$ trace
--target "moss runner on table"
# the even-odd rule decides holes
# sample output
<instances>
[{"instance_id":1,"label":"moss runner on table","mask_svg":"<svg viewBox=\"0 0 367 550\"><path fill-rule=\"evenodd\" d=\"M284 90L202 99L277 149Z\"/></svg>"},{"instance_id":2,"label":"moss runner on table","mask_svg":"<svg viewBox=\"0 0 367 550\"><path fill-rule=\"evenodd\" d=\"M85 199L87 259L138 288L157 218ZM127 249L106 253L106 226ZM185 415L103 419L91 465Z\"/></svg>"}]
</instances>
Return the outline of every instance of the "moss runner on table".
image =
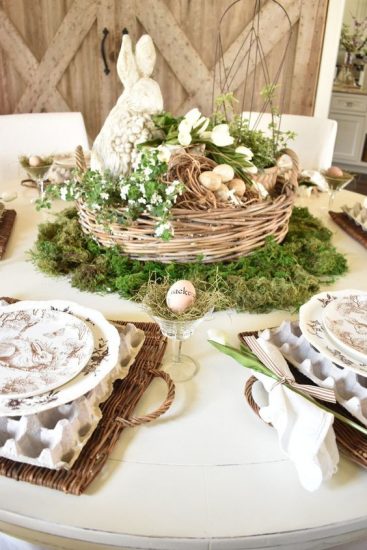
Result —
<instances>
[{"instance_id":1,"label":"moss runner on table","mask_svg":"<svg viewBox=\"0 0 367 550\"><path fill-rule=\"evenodd\" d=\"M274 309L295 310L312 295L318 292L321 283L330 283L348 270L346 260L331 243L332 233L305 208L294 208L286 239L279 245L270 237L264 247L237 261L204 265L200 260L192 264L164 264L157 262L132 260L122 255L119 248L103 248L82 232L75 209L68 209L58 214L54 221L40 225L38 237L30 256L38 270L52 276L68 275L71 285L85 291L104 293L116 292L123 298L133 298L153 274L158 281L168 277L172 281L180 279L199 279L212 283L220 276L220 290L230 298L232 306L240 311L265 312Z\"/></svg>"}]
</instances>

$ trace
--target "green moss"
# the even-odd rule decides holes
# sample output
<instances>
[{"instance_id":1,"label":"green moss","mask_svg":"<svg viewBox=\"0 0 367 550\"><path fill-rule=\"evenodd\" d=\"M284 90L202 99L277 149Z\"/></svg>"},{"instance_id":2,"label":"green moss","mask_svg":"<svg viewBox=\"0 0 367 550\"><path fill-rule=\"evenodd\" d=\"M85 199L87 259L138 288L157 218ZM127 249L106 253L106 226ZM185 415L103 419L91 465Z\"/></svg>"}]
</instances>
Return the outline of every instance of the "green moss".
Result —
<instances>
[{"instance_id":1,"label":"green moss","mask_svg":"<svg viewBox=\"0 0 367 550\"><path fill-rule=\"evenodd\" d=\"M295 310L319 289L320 282L330 281L347 271L346 259L331 245L331 232L326 228L304 208L295 208L291 217L288 235L280 246L270 237L262 248L237 261L213 264L204 264L199 261L193 264L164 264L152 261L141 262L124 257L117 247L105 248L83 234L79 224L76 209L69 209L59 214L54 222L41 225L36 243L30 254L31 259L38 269L52 276L69 275L72 285L82 290L101 293L114 292L125 298L133 298L153 274L157 281L185 279L195 279L213 283L219 276L220 282L219 290L228 297L232 306L238 309L253 312L265 312L274 309Z\"/></svg>"}]
</instances>

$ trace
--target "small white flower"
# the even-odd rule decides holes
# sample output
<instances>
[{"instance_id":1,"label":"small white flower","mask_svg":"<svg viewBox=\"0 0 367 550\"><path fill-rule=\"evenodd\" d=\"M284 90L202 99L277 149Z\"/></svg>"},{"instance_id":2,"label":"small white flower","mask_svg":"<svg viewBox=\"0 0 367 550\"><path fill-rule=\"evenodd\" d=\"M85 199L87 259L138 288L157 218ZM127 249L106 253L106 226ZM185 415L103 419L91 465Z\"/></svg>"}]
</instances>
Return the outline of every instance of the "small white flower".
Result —
<instances>
[{"instance_id":1,"label":"small white flower","mask_svg":"<svg viewBox=\"0 0 367 550\"><path fill-rule=\"evenodd\" d=\"M172 194L176 192L176 187L172 182L166 189L166 193L167 195Z\"/></svg>"},{"instance_id":2,"label":"small white flower","mask_svg":"<svg viewBox=\"0 0 367 550\"><path fill-rule=\"evenodd\" d=\"M138 186L139 189L143 196L144 195L145 195L146 192L144 184L140 183Z\"/></svg>"},{"instance_id":3,"label":"small white flower","mask_svg":"<svg viewBox=\"0 0 367 550\"><path fill-rule=\"evenodd\" d=\"M252 159L253 157L253 152L248 148L244 146L240 146L235 149L235 152L240 154L244 155L245 159L248 160Z\"/></svg>"},{"instance_id":4,"label":"small white flower","mask_svg":"<svg viewBox=\"0 0 367 550\"><path fill-rule=\"evenodd\" d=\"M160 237L161 237L166 230L170 231L173 235L173 229L170 223L168 222L164 223L162 223L156 226L155 231L155 236Z\"/></svg>"},{"instance_id":5,"label":"small white flower","mask_svg":"<svg viewBox=\"0 0 367 550\"><path fill-rule=\"evenodd\" d=\"M100 195L101 199L106 200L108 200L109 196L109 194L105 192L102 192Z\"/></svg>"},{"instance_id":6,"label":"small white flower","mask_svg":"<svg viewBox=\"0 0 367 550\"><path fill-rule=\"evenodd\" d=\"M66 199L67 195L67 187L62 187L60 190L60 198L64 201L68 200Z\"/></svg>"},{"instance_id":7,"label":"small white flower","mask_svg":"<svg viewBox=\"0 0 367 550\"><path fill-rule=\"evenodd\" d=\"M211 136L211 141L216 145L220 147L227 146L233 144L234 139L229 133L229 128L228 124L219 124L212 129Z\"/></svg>"},{"instance_id":8,"label":"small white flower","mask_svg":"<svg viewBox=\"0 0 367 550\"><path fill-rule=\"evenodd\" d=\"M150 200L150 203L153 205L158 204L163 201L162 200L162 199L157 192L154 192Z\"/></svg>"},{"instance_id":9,"label":"small white flower","mask_svg":"<svg viewBox=\"0 0 367 550\"><path fill-rule=\"evenodd\" d=\"M141 197L136 201L141 204L146 204L146 199L144 197Z\"/></svg>"},{"instance_id":10,"label":"small white flower","mask_svg":"<svg viewBox=\"0 0 367 550\"><path fill-rule=\"evenodd\" d=\"M170 159L171 155L171 151L167 146L161 145L156 149L158 149L158 153L157 157L160 162L164 162L168 163Z\"/></svg>"},{"instance_id":11,"label":"small white flower","mask_svg":"<svg viewBox=\"0 0 367 550\"><path fill-rule=\"evenodd\" d=\"M120 195L123 200L125 200L127 198L129 190L129 186L127 183L120 188Z\"/></svg>"},{"instance_id":12,"label":"small white flower","mask_svg":"<svg viewBox=\"0 0 367 550\"><path fill-rule=\"evenodd\" d=\"M101 206L99 204L95 203L93 204L92 205L92 210L97 210L97 211L101 209Z\"/></svg>"},{"instance_id":13,"label":"small white flower","mask_svg":"<svg viewBox=\"0 0 367 550\"><path fill-rule=\"evenodd\" d=\"M151 175L153 171L150 167L146 167L144 170L144 175L149 176Z\"/></svg>"}]
</instances>

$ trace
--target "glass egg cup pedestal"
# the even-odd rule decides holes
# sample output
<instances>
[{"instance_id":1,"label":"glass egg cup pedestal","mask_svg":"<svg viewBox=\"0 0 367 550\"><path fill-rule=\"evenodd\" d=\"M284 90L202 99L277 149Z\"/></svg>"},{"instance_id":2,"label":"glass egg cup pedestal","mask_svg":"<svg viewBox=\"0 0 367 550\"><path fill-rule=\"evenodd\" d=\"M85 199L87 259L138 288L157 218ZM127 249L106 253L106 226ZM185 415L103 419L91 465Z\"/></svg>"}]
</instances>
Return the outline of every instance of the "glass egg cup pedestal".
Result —
<instances>
[{"instance_id":1,"label":"glass egg cup pedestal","mask_svg":"<svg viewBox=\"0 0 367 550\"><path fill-rule=\"evenodd\" d=\"M44 191L46 176L52 165L51 163L46 165L33 166L29 166L25 167L25 169L30 178L35 180L39 195L39 198L42 200L44 196Z\"/></svg>"},{"instance_id":2,"label":"glass egg cup pedestal","mask_svg":"<svg viewBox=\"0 0 367 550\"><path fill-rule=\"evenodd\" d=\"M327 182L328 186L328 193L329 197L328 204L328 211L331 211L333 206L335 197L337 192L344 188L354 179L354 175L344 172L342 177L337 177L329 176L324 173L322 174Z\"/></svg>"},{"instance_id":3,"label":"glass egg cup pedestal","mask_svg":"<svg viewBox=\"0 0 367 550\"><path fill-rule=\"evenodd\" d=\"M197 372L199 368L197 361L191 357L182 353L182 345L184 341L190 338L199 324L205 319L207 315L197 319L185 321L175 320L168 320L154 315L150 315L159 326L163 335L170 339L173 345L172 353L163 363L163 370L168 373L174 382L184 382L193 378Z\"/></svg>"}]
</instances>

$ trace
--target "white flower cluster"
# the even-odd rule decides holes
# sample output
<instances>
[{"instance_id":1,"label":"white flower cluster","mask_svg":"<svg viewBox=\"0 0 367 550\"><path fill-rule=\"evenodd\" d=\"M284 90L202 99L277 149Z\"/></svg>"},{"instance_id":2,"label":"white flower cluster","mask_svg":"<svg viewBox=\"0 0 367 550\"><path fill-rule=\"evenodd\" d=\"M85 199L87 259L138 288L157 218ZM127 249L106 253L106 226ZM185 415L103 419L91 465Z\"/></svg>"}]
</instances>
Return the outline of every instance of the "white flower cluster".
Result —
<instances>
[{"instance_id":1,"label":"white flower cluster","mask_svg":"<svg viewBox=\"0 0 367 550\"><path fill-rule=\"evenodd\" d=\"M140 213L148 212L158 219L155 229L155 236L166 238L173 235L173 229L169 219L170 211L172 207L176 202L179 195L183 192L184 188L183 184L176 180L168 184L163 181L165 173L167 169L167 163L161 161L159 157L162 152L162 148L152 149L146 148L139 153L139 161L136 165L135 170L128 176L119 178L120 190L121 199L126 203L128 215L134 219Z\"/></svg>"},{"instance_id":2,"label":"white flower cluster","mask_svg":"<svg viewBox=\"0 0 367 550\"><path fill-rule=\"evenodd\" d=\"M172 224L170 223L172 222L163 222L165 223L160 223L156 225L155 230L155 236L158 237L162 237L165 232L168 232L172 237L174 233Z\"/></svg>"}]
</instances>

